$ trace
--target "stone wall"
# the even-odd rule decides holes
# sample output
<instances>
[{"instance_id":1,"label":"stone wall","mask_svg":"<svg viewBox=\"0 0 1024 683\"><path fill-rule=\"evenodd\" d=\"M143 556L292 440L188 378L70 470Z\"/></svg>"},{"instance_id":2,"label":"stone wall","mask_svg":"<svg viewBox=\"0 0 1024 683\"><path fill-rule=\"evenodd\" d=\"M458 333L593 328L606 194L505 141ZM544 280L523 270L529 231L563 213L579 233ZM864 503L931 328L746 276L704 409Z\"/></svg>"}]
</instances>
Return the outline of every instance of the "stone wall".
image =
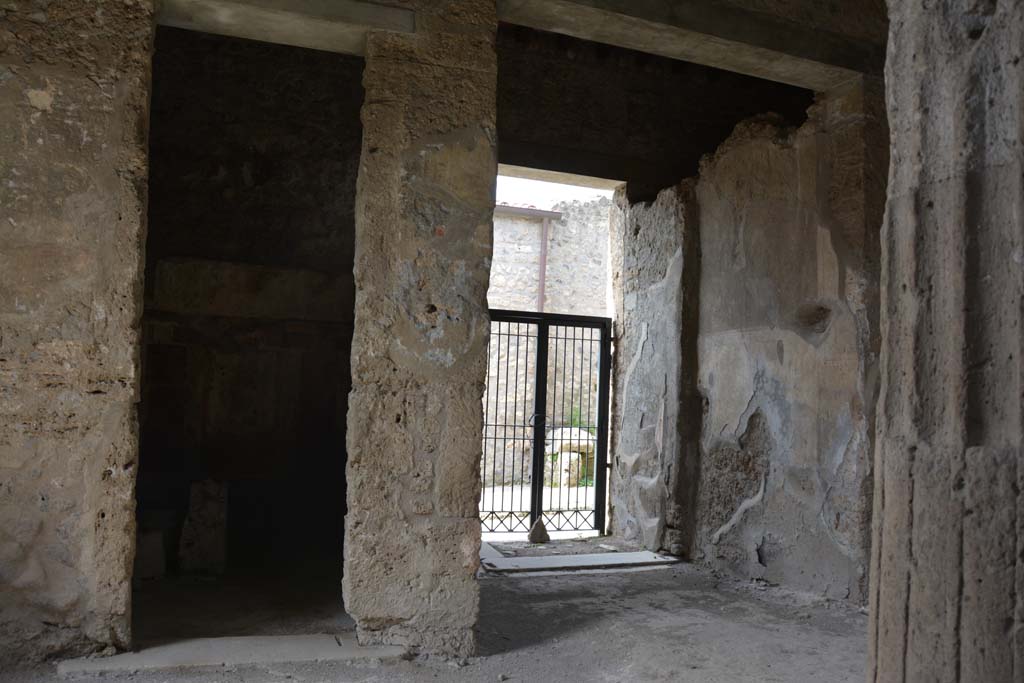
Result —
<instances>
[{"instance_id":1,"label":"stone wall","mask_svg":"<svg viewBox=\"0 0 1024 683\"><path fill-rule=\"evenodd\" d=\"M574 201L557 203L551 210L562 214L561 218L551 221L548 236L544 312L608 317L610 284L608 246L612 201L600 198L589 202ZM493 308L527 311L538 311L538 300L542 229L541 219L503 213L499 208L494 219L494 245L488 294L488 305Z\"/></svg>"},{"instance_id":2,"label":"stone wall","mask_svg":"<svg viewBox=\"0 0 1024 683\"><path fill-rule=\"evenodd\" d=\"M525 311L538 311L540 306L540 261L542 249L543 222L541 218L504 213L499 209L495 211L493 249L488 290L488 306L492 308Z\"/></svg>"},{"instance_id":3,"label":"stone wall","mask_svg":"<svg viewBox=\"0 0 1024 683\"><path fill-rule=\"evenodd\" d=\"M347 440L349 452L344 591L347 611L356 619L360 641L396 643L427 651L466 656L474 651L479 595L475 575L479 562L480 436L489 321L486 301L497 168L495 121L496 63L494 49L496 22L494 3L483 0L456 0L442 4L421 0L405 3L418 9L416 34L370 33L366 46L364 132L356 205L356 311Z\"/></svg>"},{"instance_id":4,"label":"stone wall","mask_svg":"<svg viewBox=\"0 0 1024 683\"><path fill-rule=\"evenodd\" d=\"M549 238L545 306L545 312L604 317L609 317L609 225L612 201L602 198L588 202L575 201L556 204L552 209L563 213L562 219L554 223Z\"/></svg>"},{"instance_id":5,"label":"stone wall","mask_svg":"<svg viewBox=\"0 0 1024 683\"><path fill-rule=\"evenodd\" d=\"M108 3L98 12L94 2L69 0L58 3L7 3L0 16L0 230L0 476L0 660L80 653L110 645L127 647L130 639L130 576L134 546L134 505L139 318L141 311L146 188L146 125L148 113L152 10L150 1Z\"/></svg>"},{"instance_id":6,"label":"stone wall","mask_svg":"<svg viewBox=\"0 0 1024 683\"><path fill-rule=\"evenodd\" d=\"M150 139L150 182L137 517L140 533L162 536L166 564L175 569L182 528L189 529L189 497L199 481L216 482L227 498L218 533L229 571L329 568L340 581L344 503L344 428L353 309L354 200L361 142L362 60L355 57L160 27L156 35Z\"/></svg>"},{"instance_id":7,"label":"stone wall","mask_svg":"<svg viewBox=\"0 0 1024 683\"><path fill-rule=\"evenodd\" d=\"M871 583L868 681L1020 681L1024 672L1024 451L1022 447L1022 319L1024 235L1024 2L890 1L890 45L886 65L887 99L893 143L883 241L882 349Z\"/></svg>"},{"instance_id":8,"label":"stone wall","mask_svg":"<svg viewBox=\"0 0 1024 683\"><path fill-rule=\"evenodd\" d=\"M868 83L820 97L804 126L794 131L767 117L742 124L716 153L704 161L696 188L701 238L699 388L706 402L702 431L694 556L716 567L826 595L862 601L866 594L871 492L872 412L876 394L878 335L878 228L885 139L879 85Z\"/></svg>"}]
</instances>

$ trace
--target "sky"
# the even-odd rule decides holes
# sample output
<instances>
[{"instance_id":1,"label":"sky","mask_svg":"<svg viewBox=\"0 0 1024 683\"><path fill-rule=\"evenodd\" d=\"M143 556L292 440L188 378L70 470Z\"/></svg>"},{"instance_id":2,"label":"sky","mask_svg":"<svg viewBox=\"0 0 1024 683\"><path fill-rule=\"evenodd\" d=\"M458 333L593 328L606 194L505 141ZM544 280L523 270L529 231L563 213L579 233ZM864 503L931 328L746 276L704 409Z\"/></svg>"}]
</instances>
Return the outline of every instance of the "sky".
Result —
<instances>
[{"instance_id":1,"label":"sky","mask_svg":"<svg viewBox=\"0 0 1024 683\"><path fill-rule=\"evenodd\" d=\"M612 198L613 191L520 178L499 175L497 179L497 203L531 206L539 209L550 210L557 202L574 200L587 201L601 197Z\"/></svg>"}]
</instances>

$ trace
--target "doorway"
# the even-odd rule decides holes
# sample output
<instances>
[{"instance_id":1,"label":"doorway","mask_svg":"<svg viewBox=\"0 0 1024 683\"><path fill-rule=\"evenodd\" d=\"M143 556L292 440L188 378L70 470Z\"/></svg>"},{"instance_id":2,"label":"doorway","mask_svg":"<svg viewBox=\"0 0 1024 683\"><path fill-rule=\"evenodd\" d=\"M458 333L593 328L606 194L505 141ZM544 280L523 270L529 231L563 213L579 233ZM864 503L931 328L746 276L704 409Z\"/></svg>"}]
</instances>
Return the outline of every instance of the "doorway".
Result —
<instances>
[{"instance_id":1,"label":"doorway","mask_svg":"<svg viewBox=\"0 0 1024 683\"><path fill-rule=\"evenodd\" d=\"M192 637L336 632L348 628L341 592L346 451L345 434L353 312L354 196L361 144L362 58L162 27L156 34L150 140L150 194L143 319L139 473L137 491L138 550L134 574L133 617L136 644Z\"/></svg>"},{"instance_id":2,"label":"doorway","mask_svg":"<svg viewBox=\"0 0 1024 683\"><path fill-rule=\"evenodd\" d=\"M484 445L482 471L481 520L485 533L528 532L539 520L549 532L604 532L608 457L608 408L611 356L611 318L577 316L492 309L488 380L484 403Z\"/></svg>"},{"instance_id":3,"label":"doorway","mask_svg":"<svg viewBox=\"0 0 1024 683\"><path fill-rule=\"evenodd\" d=\"M611 365L610 229L615 181L503 165L499 170L494 225L494 248L488 297L491 325L485 395L480 512L484 541L521 540L538 522L558 539L603 534L606 525L609 404Z\"/></svg>"}]
</instances>

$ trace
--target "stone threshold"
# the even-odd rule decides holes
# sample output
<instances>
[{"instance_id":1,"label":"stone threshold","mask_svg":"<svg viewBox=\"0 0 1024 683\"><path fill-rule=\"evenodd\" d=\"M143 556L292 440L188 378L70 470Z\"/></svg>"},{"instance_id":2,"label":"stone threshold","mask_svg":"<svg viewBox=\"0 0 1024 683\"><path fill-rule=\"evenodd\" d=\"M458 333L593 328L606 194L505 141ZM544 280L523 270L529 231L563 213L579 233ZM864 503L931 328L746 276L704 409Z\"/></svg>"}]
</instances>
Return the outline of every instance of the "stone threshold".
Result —
<instances>
[{"instance_id":1,"label":"stone threshold","mask_svg":"<svg viewBox=\"0 0 1024 683\"><path fill-rule=\"evenodd\" d=\"M214 666L235 666L256 664L398 659L405 654L405 648L398 646L359 646L355 634L350 632L339 635L318 634L312 635L227 637L187 639L144 648L138 651L107 657L81 658L62 661L58 665L58 674L107 673Z\"/></svg>"},{"instance_id":2,"label":"stone threshold","mask_svg":"<svg viewBox=\"0 0 1024 683\"><path fill-rule=\"evenodd\" d=\"M620 569L674 564L680 561L677 557L659 554L648 551L633 552L544 556L500 557L482 558L481 565L487 572L507 573L549 571L566 571L600 569Z\"/></svg>"}]
</instances>

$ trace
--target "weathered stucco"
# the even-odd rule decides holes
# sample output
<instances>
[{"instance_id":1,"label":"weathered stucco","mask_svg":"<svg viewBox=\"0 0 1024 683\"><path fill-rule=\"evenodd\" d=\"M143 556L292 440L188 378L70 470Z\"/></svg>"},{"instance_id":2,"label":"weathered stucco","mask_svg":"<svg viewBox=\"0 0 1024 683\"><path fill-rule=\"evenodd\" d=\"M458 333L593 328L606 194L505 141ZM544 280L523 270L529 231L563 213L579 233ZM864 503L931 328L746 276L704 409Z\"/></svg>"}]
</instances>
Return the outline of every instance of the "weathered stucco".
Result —
<instances>
[{"instance_id":1,"label":"weathered stucco","mask_svg":"<svg viewBox=\"0 0 1024 683\"><path fill-rule=\"evenodd\" d=\"M618 329L614 424L613 529L618 534L722 569L836 597L865 598L870 507L872 411L876 389L878 332L878 232L883 194L880 169L885 165L885 121L880 112L880 84L865 82L819 98L800 130L785 127L777 117L766 116L741 124L715 154L705 159L698 179L661 193L652 205L624 203L612 232Z\"/></svg>"},{"instance_id":2,"label":"weathered stucco","mask_svg":"<svg viewBox=\"0 0 1024 683\"><path fill-rule=\"evenodd\" d=\"M100 13L92 2L70 0L56 4L7 3L0 16L0 298L0 660L129 645L130 577L134 547L134 502L139 323L145 215L146 139L152 21L151 3L145 0L107 4Z\"/></svg>"},{"instance_id":3,"label":"weathered stucco","mask_svg":"<svg viewBox=\"0 0 1024 683\"><path fill-rule=\"evenodd\" d=\"M667 549L679 555L689 555L689 538L683 529L686 525L675 494L684 452L692 452L696 422L692 410L695 379L693 368L695 341L695 299L700 269L693 183L689 182L662 191L652 204L629 204L620 191L612 228L613 287L616 311L613 425L613 466L610 488L611 530L614 535L637 542L652 550Z\"/></svg>"},{"instance_id":4,"label":"weathered stucco","mask_svg":"<svg viewBox=\"0 0 1024 683\"><path fill-rule=\"evenodd\" d=\"M945 0L927 3L891 0L887 99L893 142L883 243L881 399L879 403L873 535L869 681L1020 681L1024 676L1024 457L1021 446L1022 279L1024 208L1024 3L990 0L968 3Z\"/></svg>"},{"instance_id":5,"label":"weathered stucco","mask_svg":"<svg viewBox=\"0 0 1024 683\"><path fill-rule=\"evenodd\" d=\"M366 52L363 148L356 203L356 315L352 357L353 378L347 437L349 453L344 588L346 609L357 621L361 641L397 643L424 650L464 656L474 650L479 597L475 576L479 560L480 525L478 511L483 395L489 322L486 301L496 178L494 4L483 0L459 0L446 3L417 2L417 34L370 33Z\"/></svg>"},{"instance_id":6,"label":"weathered stucco","mask_svg":"<svg viewBox=\"0 0 1024 683\"><path fill-rule=\"evenodd\" d=\"M884 156L874 86L857 84L843 92L822 96L799 131L779 127L770 118L743 123L715 155L704 161L696 192L699 207L702 261L698 384L706 402L702 432L695 556L714 566L834 597L864 600L869 540L871 465L871 409L874 404L877 349L877 237L880 188L871 167Z\"/></svg>"}]
</instances>

